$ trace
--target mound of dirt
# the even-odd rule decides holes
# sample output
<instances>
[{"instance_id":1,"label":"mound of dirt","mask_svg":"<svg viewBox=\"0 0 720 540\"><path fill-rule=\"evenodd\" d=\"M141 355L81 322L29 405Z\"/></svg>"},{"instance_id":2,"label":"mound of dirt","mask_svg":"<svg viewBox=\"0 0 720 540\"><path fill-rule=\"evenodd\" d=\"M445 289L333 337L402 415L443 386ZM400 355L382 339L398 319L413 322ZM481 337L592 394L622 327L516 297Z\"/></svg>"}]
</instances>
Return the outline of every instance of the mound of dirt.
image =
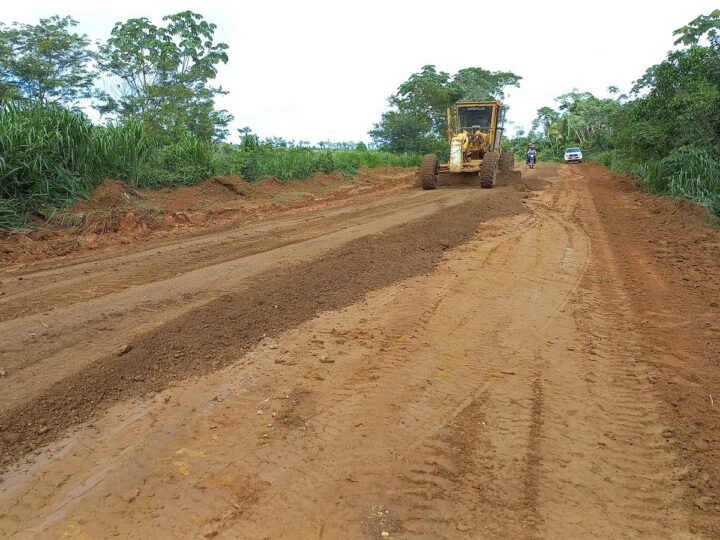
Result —
<instances>
[{"instance_id":1,"label":"mound of dirt","mask_svg":"<svg viewBox=\"0 0 720 540\"><path fill-rule=\"evenodd\" d=\"M346 175L344 175L337 171L330 173L317 173L312 176L305 181L306 185L310 187L314 187L316 186L321 187L337 183L347 179Z\"/></svg>"},{"instance_id":2,"label":"mound of dirt","mask_svg":"<svg viewBox=\"0 0 720 540\"><path fill-rule=\"evenodd\" d=\"M78 255L88 251L147 240L195 234L206 229L228 226L240 219L264 218L284 212L337 205L350 198L374 197L390 191L409 189L418 180L419 168L377 167L360 169L356 175L346 175L338 172L317 174L306 180L281 181L271 176L257 183L249 183L238 176L214 177L193 186L176 189L163 188L159 190L136 189L116 180L105 180L94 189L87 200L78 202L67 210L56 215L51 223L36 223L33 231L0 233L0 267L56 256Z\"/></svg>"},{"instance_id":3,"label":"mound of dirt","mask_svg":"<svg viewBox=\"0 0 720 540\"><path fill-rule=\"evenodd\" d=\"M123 207L134 204L142 198L138 191L119 181L106 179L101 182L98 186L94 188L90 194L89 200L78 202L69 209L68 214Z\"/></svg>"},{"instance_id":4,"label":"mound of dirt","mask_svg":"<svg viewBox=\"0 0 720 540\"><path fill-rule=\"evenodd\" d=\"M201 184L213 184L226 189L235 195L247 196L250 195L251 185L239 176L233 175L234 176L220 177L214 177L207 181Z\"/></svg>"},{"instance_id":5,"label":"mound of dirt","mask_svg":"<svg viewBox=\"0 0 720 540\"><path fill-rule=\"evenodd\" d=\"M95 212L88 215L82 228L82 233L86 235L91 234L96 235L100 235L112 233L117 233L132 239L138 239L157 229L161 226L160 220L149 211L133 210L124 211L115 207L103 212Z\"/></svg>"},{"instance_id":6,"label":"mound of dirt","mask_svg":"<svg viewBox=\"0 0 720 540\"><path fill-rule=\"evenodd\" d=\"M706 208L701 204L691 200L682 198L675 198L659 197L641 192L632 194L632 198L636 201L641 202L648 209L649 213L662 215L666 224L681 225L696 225L707 226L713 223L713 218L709 214Z\"/></svg>"},{"instance_id":7,"label":"mound of dirt","mask_svg":"<svg viewBox=\"0 0 720 540\"><path fill-rule=\"evenodd\" d=\"M289 182L282 182L277 178L273 176L268 176L255 183L254 186L256 193L261 194L267 194L274 193L280 191L286 190L289 186Z\"/></svg>"},{"instance_id":8,"label":"mound of dirt","mask_svg":"<svg viewBox=\"0 0 720 540\"><path fill-rule=\"evenodd\" d=\"M498 171L496 178L496 186L503 186L513 184L519 187L522 177L522 173L519 171Z\"/></svg>"},{"instance_id":9,"label":"mound of dirt","mask_svg":"<svg viewBox=\"0 0 720 540\"><path fill-rule=\"evenodd\" d=\"M220 177L213 177L194 186L184 187L174 190L143 190L142 194L148 206L156 209L165 214L185 213L205 210L212 206L236 203L241 197L250 198L254 192L254 187L238 175Z\"/></svg>"},{"instance_id":10,"label":"mound of dirt","mask_svg":"<svg viewBox=\"0 0 720 540\"><path fill-rule=\"evenodd\" d=\"M97 235L118 234L117 243L124 244L146 236L152 231L158 229L161 225L157 215L146 204L146 199L140 190L135 189L120 181L105 179L91 191L88 201L77 202L65 212L58 215L56 221L60 226L73 227L82 238L76 245L95 246L96 240L87 237Z\"/></svg>"}]
</instances>

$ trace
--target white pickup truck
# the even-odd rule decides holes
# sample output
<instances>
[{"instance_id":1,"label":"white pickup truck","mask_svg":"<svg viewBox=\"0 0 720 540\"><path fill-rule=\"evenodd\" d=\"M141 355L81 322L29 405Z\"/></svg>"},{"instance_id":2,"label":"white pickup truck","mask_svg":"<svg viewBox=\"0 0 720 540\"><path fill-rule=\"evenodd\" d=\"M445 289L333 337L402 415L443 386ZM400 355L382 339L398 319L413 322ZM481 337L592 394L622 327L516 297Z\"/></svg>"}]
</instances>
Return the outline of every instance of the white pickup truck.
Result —
<instances>
[{"instance_id":1,"label":"white pickup truck","mask_svg":"<svg viewBox=\"0 0 720 540\"><path fill-rule=\"evenodd\" d=\"M566 149L564 153L564 161L567 163L575 162L580 163L583 161L583 155L581 149L577 147L572 147Z\"/></svg>"}]
</instances>

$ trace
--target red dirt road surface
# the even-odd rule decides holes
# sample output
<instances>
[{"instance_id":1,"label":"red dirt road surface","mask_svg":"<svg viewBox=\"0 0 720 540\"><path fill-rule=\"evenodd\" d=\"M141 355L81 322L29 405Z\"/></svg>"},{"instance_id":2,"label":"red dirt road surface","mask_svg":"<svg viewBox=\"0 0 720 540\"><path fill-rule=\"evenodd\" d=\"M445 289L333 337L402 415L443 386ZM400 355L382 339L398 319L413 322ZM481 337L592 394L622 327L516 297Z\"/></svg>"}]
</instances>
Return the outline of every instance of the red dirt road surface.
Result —
<instances>
[{"instance_id":1,"label":"red dirt road surface","mask_svg":"<svg viewBox=\"0 0 720 540\"><path fill-rule=\"evenodd\" d=\"M413 187L414 171L369 186L306 196L303 203L252 211L238 203L244 219L206 220L214 229L177 230L145 234L129 243L120 223L100 232L92 245L56 232L8 241L0 274L0 538L266 538L270 539L561 538L720 538L720 235L693 206L640 193L630 180L612 177L600 166L543 165L503 179L496 188L446 187L428 193Z\"/></svg>"}]
</instances>

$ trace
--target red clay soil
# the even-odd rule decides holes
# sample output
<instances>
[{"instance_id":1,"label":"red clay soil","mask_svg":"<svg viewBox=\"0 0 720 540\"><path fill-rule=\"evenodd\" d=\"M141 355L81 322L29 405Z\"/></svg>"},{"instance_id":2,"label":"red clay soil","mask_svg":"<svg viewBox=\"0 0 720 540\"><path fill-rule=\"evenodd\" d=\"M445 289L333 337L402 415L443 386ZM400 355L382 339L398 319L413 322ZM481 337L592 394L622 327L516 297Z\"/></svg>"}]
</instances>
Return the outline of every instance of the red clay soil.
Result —
<instances>
[{"instance_id":1,"label":"red clay soil","mask_svg":"<svg viewBox=\"0 0 720 540\"><path fill-rule=\"evenodd\" d=\"M214 177L191 187L157 190L137 189L117 181L107 179L95 188L87 201L81 201L53 218L50 224L40 224L31 232L14 232L0 231L0 266L16 265L53 257L79 256L90 252L155 240L188 236L226 228L246 219L260 219L284 213L337 205L347 201L377 197L392 191L408 189L417 183L418 168L375 167L371 169L361 168L357 174L347 176L337 172L329 174L319 173L306 180L280 181L271 177L252 184L237 176Z\"/></svg>"},{"instance_id":2,"label":"red clay soil","mask_svg":"<svg viewBox=\"0 0 720 540\"><path fill-rule=\"evenodd\" d=\"M165 250L139 247L137 252L4 272L0 302L0 350L12 363L1 364L0 463L11 466L0 476L0 536L291 538L720 538L720 256L720 234L692 203L650 196L629 181L588 163L575 166L542 164L492 191L472 188L398 192L377 200L279 219L179 241ZM283 236L285 248L256 253ZM299 188L280 200L306 198Z\"/></svg>"},{"instance_id":3,"label":"red clay soil","mask_svg":"<svg viewBox=\"0 0 720 540\"><path fill-rule=\"evenodd\" d=\"M698 529L712 538L720 538L720 519L708 519L707 511L720 501L720 393L720 232L709 224L706 209L689 201L654 196L642 192L632 179L611 176L601 167L587 164L586 169L592 178L590 189L607 235L615 240L612 244L625 281L624 286L640 323L635 330L643 335L645 359L657 368L662 376L651 382L665 403L665 413L674 427L664 434L687 465L685 478L691 489L689 505L694 508Z\"/></svg>"},{"instance_id":4,"label":"red clay soil","mask_svg":"<svg viewBox=\"0 0 720 540\"><path fill-rule=\"evenodd\" d=\"M527 211L522 202L526 197L521 190L494 190L480 202L474 201L462 203L450 211L396 227L382 234L363 237L316 260L291 267L281 272L274 270L255 278L256 285L241 293L225 295L142 336L128 346L128 350L95 363L54 385L45 393L0 417L0 467L4 467L62 434L64 430L101 412L117 401L161 390L176 380L213 371L227 365L265 336L273 336L311 318L321 311L341 308L358 301L368 292L429 271L441 260L444 251L467 241L482 222L490 218L513 215Z\"/></svg>"}]
</instances>

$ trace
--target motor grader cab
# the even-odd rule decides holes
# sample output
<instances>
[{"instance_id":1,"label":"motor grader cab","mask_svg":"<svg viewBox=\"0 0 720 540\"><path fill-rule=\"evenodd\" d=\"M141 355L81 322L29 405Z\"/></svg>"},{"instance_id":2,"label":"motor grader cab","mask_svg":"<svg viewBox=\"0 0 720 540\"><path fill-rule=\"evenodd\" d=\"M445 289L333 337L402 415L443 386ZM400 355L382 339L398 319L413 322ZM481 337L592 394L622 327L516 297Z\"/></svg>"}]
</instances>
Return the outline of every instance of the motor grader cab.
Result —
<instances>
[{"instance_id":1,"label":"motor grader cab","mask_svg":"<svg viewBox=\"0 0 720 540\"><path fill-rule=\"evenodd\" d=\"M421 184L424 189L435 189L438 184L438 174L443 173L456 173L466 175L478 175L481 187L490 188L494 185L497 171L512 171L514 167L514 155L510 152L503 151L501 147L505 109L499 101L487 101L485 102L458 102L454 109L447 109L448 139L450 150L448 163L439 165L437 155L429 154L424 156L421 168Z\"/></svg>"}]
</instances>

